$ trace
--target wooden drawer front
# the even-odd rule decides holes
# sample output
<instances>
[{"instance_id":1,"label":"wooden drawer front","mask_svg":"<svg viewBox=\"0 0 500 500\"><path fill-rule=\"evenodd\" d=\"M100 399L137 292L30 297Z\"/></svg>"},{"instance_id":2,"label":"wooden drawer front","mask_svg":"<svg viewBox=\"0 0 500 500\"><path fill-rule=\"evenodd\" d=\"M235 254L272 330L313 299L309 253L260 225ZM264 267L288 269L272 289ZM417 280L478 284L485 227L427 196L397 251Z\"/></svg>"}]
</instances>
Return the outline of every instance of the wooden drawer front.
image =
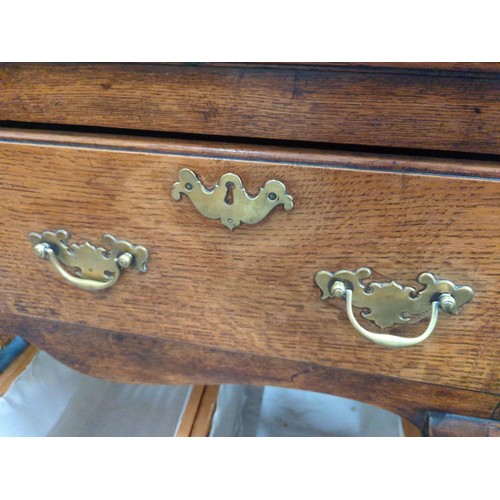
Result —
<instances>
[{"instance_id":1,"label":"wooden drawer front","mask_svg":"<svg viewBox=\"0 0 500 500\"><path fill-rule=\"evenodd\" d=\"M257 161L244 151L144 141L135 148L103 139L94 147L69 136L42 142L13 140L0 144L1 268L0 312L6 316L17 315L79 325L127 334L213 347L222 350L288 359L411 380L493 392L500 391L498 315L499 244L500 240L499 183L475 177L389 172L398 162L388 159L385 170L373 170L373 162L359 158L352 161L330 155L317 162L304 151L301 162L286 161L286 154L262 152ZM344 302L322 301L313 276L319 269L355 269L368 265L385 278L416 286L415 277L424 270L474 288L476 295L459 316L443 315L434 334L420 346L394 351L374 345L356 333L347 319ZM95 293L79 290L64 282L47 261L38 260L28 239L28 232L62 228L71 231L74 241L99 243L106 232L145 245L150 251L150 264L146 275L128 269L113 288ZM295 208L287 213L280 207L258 225L242 225L231 232L216 221L202 217L186 197L174 202L170 191L181 167L196 171L208 186L227 172L237 173L253 193L269 179L281 179L295 199ZM421 323L393 330L415 334L426 327ZM79 367L85 371L92 370L91 357ZM454 165L442 163L442 171L453 171Z\"/></svg>"},{"instance_id":2,"label":"wooden drawer front","mask_svg":"<svg viewBox=\"0 0 500 500\"><path fill-rule=\"evenodd\" d=\"M498 100L500 64L430 66L421 63L416 67L323 66L268 66L244 64L220 65L110 64L46 64L0 64L0 120L116 128L266 139L304 141L384 147L412 148L498 154L500 147L498 127L500 108Z\"/></svg>"}]
</instances>

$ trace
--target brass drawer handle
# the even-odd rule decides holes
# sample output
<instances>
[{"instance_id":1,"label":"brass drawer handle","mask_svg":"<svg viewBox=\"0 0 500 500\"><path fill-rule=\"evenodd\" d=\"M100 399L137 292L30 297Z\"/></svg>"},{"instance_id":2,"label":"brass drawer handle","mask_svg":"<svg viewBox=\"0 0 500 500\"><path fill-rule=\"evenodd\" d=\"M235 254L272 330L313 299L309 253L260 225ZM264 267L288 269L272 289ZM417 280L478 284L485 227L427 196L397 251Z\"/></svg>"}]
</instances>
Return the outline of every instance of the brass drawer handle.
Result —
<instances>
[{"instance_id":1,"label":"brass drawer handle","mask_svg":"<svg viewBox=\"0 0 500 500\"><path fill-rule=\"evenodd\" d=\"M361 268L354 272L343 270L332 273L325 270L318 271L315 276L315 281L321 290L323 300L330 298L344 298L349 319L354 328L364 337L379 345L391 348L411 347L421 343L431 335L435 328L440 310L449 313L458 314L462 306L471 301L474 295L472 288L465 286L459 286L448 280L437 279L432 273L422 273L417 278L417 282L425 286L419 293L412 287L404 287L395 281L382 283L372 282L367 285L363 284L362 280L370 277L372 272L369 268ZM427 329L417 337L410 338L387 334L370 332L360 325L353 313L352 306L365 309L362 313L363 317L375 323L383 329L398 324L408 323L412 316L421 315L431 311L431 317Z\"/></svg>"},{"instance_id":2,"label":"brass drawer handle","mask_svg":"<svg viewBox=\"0 0 500 500\"><path fill-rule=\"evenodd\" d=\"M206 188L193 171L183 168L178 175L178 181L173 185L172 196L175 200L180 200L182 194L186 195L191 201L199 213L210 219L220 219L222 224L231 230L243 223L255 224L261 221L278 205L283 205L285 210L291 210L294 205L292 196L286 192L285 184L277 180L268 180L256 196L250 195L245 188L239 176L233 173L225 173L212 188Z\"/></svg>"},{"instance_id":3,"label":"brass drawer handle","mask_svg":"<svg viewBox=\"0 0 500 500\"><path fill-rule=\"evenodd\" d=\"M109 234L103 235L103 242L105 246L111 246L110 250L101 247L97 247L88 242L80 245L74 243L70 245L66 242L71 236L67 231L63 230L56 231L45 231L40 234L35 232L30 233L29 238L33 244L35 253L41 258L49 260L59 273L69 282L79 288L90 291L96 291L103 290L112 286L117 282L122 270L128 267L134 267L142 272L146 272L146 263L148 259L148 251L143 245L134 245L127 241L119 239ZM68 272L63 266L73 269L74 275Z\"/></svg>"}]
</instances>

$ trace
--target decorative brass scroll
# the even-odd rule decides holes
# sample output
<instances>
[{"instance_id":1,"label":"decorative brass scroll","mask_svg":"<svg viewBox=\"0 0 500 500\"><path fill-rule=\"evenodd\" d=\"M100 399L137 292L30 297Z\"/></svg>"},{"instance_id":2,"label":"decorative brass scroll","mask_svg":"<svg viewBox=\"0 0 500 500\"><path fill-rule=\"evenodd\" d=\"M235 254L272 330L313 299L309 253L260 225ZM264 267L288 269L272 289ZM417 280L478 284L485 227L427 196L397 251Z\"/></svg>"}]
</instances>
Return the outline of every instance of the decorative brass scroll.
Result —
<instances>
[{"instance_id":1,"label":"decorative brass scroll","mask_svg":"<svg viewBox=\"0 0 500 500\"><path fill-rule=\"evenodd\" d=\"M146 265L148 258L148 251L144 246L132 244L126 240L119 239L109 234L103 235L103 244L110 247L110 249L95 246L87 241L81 245L74 243L70 245L66 241L70 239L70 235L65 229L55 231L45 231L41 234L34 232L30 233L29 238L34 245L35 252L40 258L49 260L62 276L68 281L79 288L91 291L96 291L108 288L116 283L122 270L128 267L134 267L141 272L146 272ZM72 274L65 270L62 264L72 270Z\"/></svg>"},{"instance_id":2,"label":"decorative brass scroll","mask_svg":"<svg viewBox=\"0 0 500 500\"><path fill-rule=\"evenodd\" d=\"M462 306L473 299L474 291L468 286L459 286L446 279L439 279L432 274L427 272L420 274L417 278L417 282L425 286L418 293L415 288L401 285L394 281L381 283L373 282L366 285L361 281L371 276L371 270L367 268L361 268L356 271L341 270L334 273L324 270L318 271L315 276L315 281L321 290L323 300L336 297L346 299L347 312L350 320L357 331L377 344L389 347L409 347L420 343L431 334L437 321L439 310L458 315ZM423 315L431 311L430 325L422 335L413 338L401 337L393 335L369 332L359 325L352 312L352 306L364 309L361 315L382 328L390 327L396 324L408 323L413 317Z\"/></svg>"},{"instance_id":3,"label":"decorative brass scroll","mask_svg":"<svg viewBox=\"0 0 500 500\"><path fill-rule=\"evenodd\" d=\"M223 224L231 230L243 223L250 224L255 224L261 221L278 205L283 205L285 210L291 210L294 205L292 196L287 193L285 185L277 180L268 180L256 196L251 196L246 190L239 176L232 173L227 173L222 176L217 184L210 188L205 187L193 171L183 168L178 175L178 181L173 185L172 196L175 200L179 200L182 194L188 196L198 212L210 219L220 219Z\"/></svg>"}]
</instances>

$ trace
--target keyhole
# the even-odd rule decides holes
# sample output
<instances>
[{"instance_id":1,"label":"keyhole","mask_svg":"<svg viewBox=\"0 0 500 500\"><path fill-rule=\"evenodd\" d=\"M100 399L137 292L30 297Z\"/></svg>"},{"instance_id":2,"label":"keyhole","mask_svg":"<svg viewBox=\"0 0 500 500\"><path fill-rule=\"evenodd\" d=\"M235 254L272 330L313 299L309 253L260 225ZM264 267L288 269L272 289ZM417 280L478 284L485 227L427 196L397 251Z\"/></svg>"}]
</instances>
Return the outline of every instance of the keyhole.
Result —
<instances>
[{"instance_id":1,"label":"keyhole","mask_svg":"<svg viewBox=\"0 0 500 500\"><path fill-rule=\"evenodd\" d=\"M227 182L226 185L225 184L227 190L226 195L224 200L227 205L232 205L233 203L233 191L235 186L233 182Z\"/></svg>"}]
</instances>

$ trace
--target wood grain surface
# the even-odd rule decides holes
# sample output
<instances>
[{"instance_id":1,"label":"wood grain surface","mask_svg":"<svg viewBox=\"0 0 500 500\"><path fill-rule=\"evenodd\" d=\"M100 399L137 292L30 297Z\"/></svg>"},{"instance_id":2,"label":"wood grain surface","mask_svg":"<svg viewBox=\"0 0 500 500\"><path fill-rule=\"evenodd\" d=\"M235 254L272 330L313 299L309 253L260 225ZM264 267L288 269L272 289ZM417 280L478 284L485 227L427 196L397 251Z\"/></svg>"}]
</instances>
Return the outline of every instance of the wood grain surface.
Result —
<instances>
[{"instance_id":1,"label":"wood grain surface","mask_svg":"<svg viewBox=\"0 0 500 500\"><path fill-rule=\"evenodd\" d=\"M418 72L425 72L432 70L443 72L485 73L484 72L500 73L500 63L496 62L268 62L264 63L260 62L233 63L223 62L207 62L205 63L190 63L190 65L219 67L257 67L261 68L284 67L296 69L313 68L317 70L321 69L338 68L356 70L372 70L376 71L392 69L399 70L403 69ZM185 65L188 63L158 63L171 65L174 64Z\"/></svg>"},{"instance_id":2,"label":"wood grain surface","mask_svg":"<svg viewBox=\"0 0 500 500\"><path fill-rule=\"evenodd\" d=\"M346 67L303 65L288 66L216 65L121 64L1 64L0 69L0 120L6 121L134 129L175 133L316 142L377 147L406 148L496 154L500 153L500 137L498 125L500 118L500 72L497 65L445 67L419 67Z\"/></svg>"},{"instance_id":3,"label":"wood grain surface","mask_svg":"<svg viewBox=\"0 0 500 500\"><path fill-rule=\"evenodd\" d=\"M168 140L149 137L145 138L134 136L120 136L109 134L83 134L79 132L66 132L27 130L3 128L0 131L0 143L25 143L34 145L76 147L82 149L97 149L111 151L146 153L152 155L160 154L183 155L211 159L221 158L238 160L261 161L291 164L303 166L318 166L361 169L368 171L460 175L481 178L500 178L500 161L461 160L457 159L446 161L436 157L360 153L300 147L282 147L266 145L254 145L225 142L190 141L175 139Z\"/></svg>"},{"instance_id":4,"label":"wood grain surface","mask_svg":"<svg viewBox=\"0 0 500 500\"><path fill-rule=\"evenodd\" d=\"M428 410L500 421L500 395L453 388L442 385L417 382L355 371L289 360L278 357L242 353L146 336L142 334L126 334L74 324L69 324L14 315L4 314L0 323L0 332L12 331L44 347L54 357L69 366L83 373L109 380L132 383L177 384L211 384L228 383L282 386L338 395L382 407L406 418L422 430L428 428Z\"/></svg>"},{"instance_id":5,"label":"wood grain surface","mask_svg":"<svg viewBox=\"0 0 500 500\"><path fill-rule=\"evenodd\" d=\"M232 151L230 159L206 145L204 158L193 154L189 144L173 153L122 151L117 147L79 147L63 141L31 145L28 133L22 142L12 140L0 144L1 264L0 312L5 323L7 317L37 318L85 328L118 332L123 337L134 336L238 354L334 368L363 374L494 393L500 393L497 287L499 275L499 182L452 174L453 162L446 162L447 176L390 171L393 159L380 158L381 171L345 165L341 155L333 163L317 165L304 152L302 165L278 160L273 155L238 159ZM379 273L378 277L413 286L418 273L428 271L474 288L477 297L458 315L440 317L436 331L423 345L405 350L387 350L362 339L348 323L343 302L322 302L313 278L318 269L354 269L367 265ZM113 288L94 294L70 287L47 262L37 258L27 238L28 232L64 228L73 233L75 241L100 243L101 235L108 232L148 247L152 258L146 275L128 269ZM214 184L225 171L237 173L253 193L271 177L284 181L296 202L295 209L288 213L278 208L260 224L228 231L220 222L203 218L186 197L176 203L169 194L180 168L192 168L208 184ZM27 332L27 338L43 349L70 354L69 335L62 337L57 348L45 334ZM98 361L86 352L72 352L72 363L79 357L85 372L99 371ZM205 371L202 357L186 370L184 382L195 373ZM420 323L391 330L400 334L421 332L426 326ZM126 362L116 362L114 378L126 377ZM162 378L167 377L171 366L165 363ZM244 371L233 375L245 379Z\"/></svg>"},{"instance_id":6,"label":"wood grain surface","mask_svg":"<svg viewBox=\"0 0 500 500\"><path fill-rule=\"evenodd\" d=\"M341 67L345 69L351 68L356 70L369 68L374 70L389 69L423 71L431 70L440 71L478 72L479 73L489 72L500 73L500 63L496 62L318 62L298 62L296 63L260 63L260 66L270 67L274 64L281 66L285 65L295 67L310 66L319 67ZM234 63L206 63L212 65L234 65ZM247 63L248 65L255 66L259 65L259 63Z\"/></svg>"}]
</instances>

